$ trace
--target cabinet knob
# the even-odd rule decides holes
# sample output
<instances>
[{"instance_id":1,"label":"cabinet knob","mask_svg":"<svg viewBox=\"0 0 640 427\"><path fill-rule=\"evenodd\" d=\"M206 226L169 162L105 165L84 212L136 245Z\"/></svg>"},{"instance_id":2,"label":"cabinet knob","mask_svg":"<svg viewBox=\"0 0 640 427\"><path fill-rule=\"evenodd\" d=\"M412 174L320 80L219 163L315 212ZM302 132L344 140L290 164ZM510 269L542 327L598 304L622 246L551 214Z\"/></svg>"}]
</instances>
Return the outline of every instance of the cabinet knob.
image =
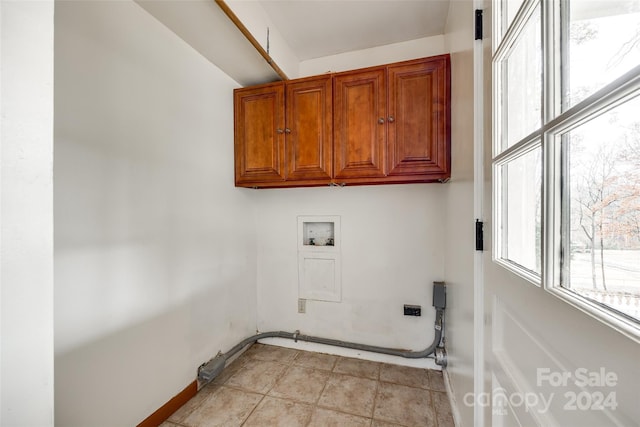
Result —
<instances>
[{"instance_id":1,"label":"cabinet knob","mask_svg":"<svg viewBox=\"0 0 640 427\"><path fill-rule=\"evenodd\" d=\"M381 118L378 119L378 123L380 124L384 124L385 120L385 119L381 117Z\"/></svg>"},{"instance_id":2,"label":"cabinet knob","mask_svg":"<svg viewBox=\"0 0 640 427\"><path fill-rule=\"evenodd\" d=\"M290 132L291 134L291 130L289 128L285 128L285 133L289 134Z\"/></svg>"},{"instance_id":3,"label":"cabinet knob","mask_svg":"<svg viewBox=\"0 0 640 427\"><path fill-rule=\"evenodd\" d=\"M388 122L393 123L395 120L393 116L389 116L388 121Z\"/></svg>"},{"instance_id":4,"label":"cabinet knob","mask_svg":"<svg viewBox=\"0 0 640 427\"><path fill-rule=\"evenodd\" d=\"M277 130L276 128L276 132L279 134L282 134L284 132L283 129L278 128Z\"/></svg>"}]
</instances>

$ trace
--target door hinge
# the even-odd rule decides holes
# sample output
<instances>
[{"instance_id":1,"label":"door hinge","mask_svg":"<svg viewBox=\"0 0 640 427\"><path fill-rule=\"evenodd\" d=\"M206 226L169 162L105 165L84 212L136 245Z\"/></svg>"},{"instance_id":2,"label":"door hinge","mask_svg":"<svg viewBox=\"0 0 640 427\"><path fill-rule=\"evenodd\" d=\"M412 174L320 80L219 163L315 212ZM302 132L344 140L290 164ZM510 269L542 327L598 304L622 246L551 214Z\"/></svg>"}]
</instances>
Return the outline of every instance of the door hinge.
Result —
<instances>
[{"instance_id":1,"label":"door hinge","mask_svg":"<svg viewBox=\"0 0 640 427\"><path fill-rule=\"evenodd\" d=\"M484 238L483 227L484 223L478 219L476 219L475 228L475 250L478 251L483 251L484 249Z\"/></svg>"},{"instance_id":2,"label":"door hinge","mask_svg":"<svg viewBox=\"0 0 640 427\"><path fill-rule=\"evenodd\" d=\"M476 9L475 12L475 40L482 40L483 38L483 11L480 9Z\"/></svg>"}]
</instances>

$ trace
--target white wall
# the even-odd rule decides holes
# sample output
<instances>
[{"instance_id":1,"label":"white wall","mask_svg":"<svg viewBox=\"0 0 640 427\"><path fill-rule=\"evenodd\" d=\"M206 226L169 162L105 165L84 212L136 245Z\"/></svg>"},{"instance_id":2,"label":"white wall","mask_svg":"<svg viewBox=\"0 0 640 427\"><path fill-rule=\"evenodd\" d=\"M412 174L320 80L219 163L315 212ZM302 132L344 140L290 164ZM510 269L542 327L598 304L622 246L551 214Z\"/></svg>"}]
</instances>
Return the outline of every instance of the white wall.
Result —
<instances>
[{"instance_id":1,"label":"white wall","mask_svg":"<svg viewBox=\"0 0 640 427\"><path fill-rule=\"evenodd\" d=\"M375 345L420 350L428 346L433 339L433 323L435 314L431 306L431 287L433 281L443 280L444 213L441 207L446 185L440 184L402 185L269 190L254 191L250 195L255 205L258 246L258 327L260 331L278 330L293 331L298 329L305 334ZM342 302L306 301L306 314L298 314L297 215L339 215L341 220ZM403 315L403 304L417 304L423 307L423 317L407 317Z\"/></svg>"},{"instance_id":2,"label":"white wall","mask_svg":"<svg viewBox=\"0 0 640 427\"><path fill-rule=\"evenodd\" d=\"M433 341L435 312L432 306L432 282L444 280L445 215L444 205L449 184L421 184L292 189L244 190L253 203L256 217L258 248L258 327L260 331L278 330L293 331L298 329L305 334L381 346L422 350ZM297 215L337 215L341 216L342 250L342 302L307 301L306 314L298 314ZM414 46L412 53L404 51L405 59L422 57L428 51L435 55L444 53L441 37L435 37ZM377 50L368 50L370 65L378 65L397 60L385 46ZM432 360L413 361L371 354L345 353L350 355L378 360L393 360L399 363L435 367ZM344 57L326 59L323 66L333 69L339 67L359 68L363 55L354 52L352 65L345 64ZM403 316L403 304L415 304L423 306L423 314L420 318ZM280 345L294 345L283 340Z\"/></svg>"},{"instance_id":3,"label":"white wall","mask_svg":"<svg viewBox=\"0 0 640 427\"><path fill-rule=\"evenodd\" d=\"M133 2L63 2L56 2L55 25L55 394L56 425L67 426L128 426L138 424L195 379L197 367L221 350L226 350L256 330L256 248L253 217L247 195L233 187L233 118L232 89L238 85Z\"/></svg>"},{"instance_id":4,"label":"white wall","mask_svg":"<svg viewBox=\"0 0 640 427\"><path fill-rule=\"evenodd\" d=\"M0 426L53 426L53 221L52 210L53 178L52 174L53 152L53 1L27 2L2 2L0 4L0 87L1 97L0 148L0 337Z\"/></svg>"},{"instance_id":5,"label":"white wall","mask_svg":"<svg viewBox=\"0 0 640 427\"><path fill-rule=\"evenodd\" d=\"M474 290L473 261L475 242L474 238L473 185L474 174L473 120L474 112L473 81L473 1L451 1L445 33L447 49L451 51L452 73L452 177L448 187L446 202L446 228L445 273L448 294L446 320L447 324L446 335L448 358L447 371L451 387L458 422L465 426L473 425L473 409L462 405L464 394L473 391L474 338L473 313Z\"/></svg>"}]
</instances>

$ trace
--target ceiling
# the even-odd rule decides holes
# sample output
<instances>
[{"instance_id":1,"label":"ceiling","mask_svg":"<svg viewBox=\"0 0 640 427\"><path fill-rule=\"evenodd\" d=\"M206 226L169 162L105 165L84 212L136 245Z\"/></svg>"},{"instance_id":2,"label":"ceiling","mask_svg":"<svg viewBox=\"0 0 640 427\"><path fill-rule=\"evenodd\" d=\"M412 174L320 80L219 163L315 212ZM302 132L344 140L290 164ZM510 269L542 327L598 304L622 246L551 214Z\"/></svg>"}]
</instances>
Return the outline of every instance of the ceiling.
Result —
<instances>
[{"instance_id":1,"label":"ceiling","mask_svg":"<svg viewBox=\"0 0 640 427\"><path fill-rule=\"evenodd\" d=\"M445 28L450 0L263 0L259 2L300 61L316 58L442 34Z\"/></svg>"},{"instance_id":2,"label":"ceiling","mask_svg":"<svg viewBox=\"0 0 640 427\"><path fill-rule=\"evenodd\" d=\"M247 86L262 83L280 80L280 77L223 11L213 0L134 0L144 9L172 31L209 61L217 66L229 76L243 86Z\"/></svg>"},{"instance_id":3,"label":"ceiling","mask_svg":"<svg viewBox=\"0 0 640 427\"><path fill-rule=\"evenodd\" d=\"M242 2L255 2L260 4L299 61L443 34L449 6L449 0L242 0ZM243 86L281 80L280 76L254 47L214 0L134 0L143 8L206 58Z\"/></svg>"}]
</instances>

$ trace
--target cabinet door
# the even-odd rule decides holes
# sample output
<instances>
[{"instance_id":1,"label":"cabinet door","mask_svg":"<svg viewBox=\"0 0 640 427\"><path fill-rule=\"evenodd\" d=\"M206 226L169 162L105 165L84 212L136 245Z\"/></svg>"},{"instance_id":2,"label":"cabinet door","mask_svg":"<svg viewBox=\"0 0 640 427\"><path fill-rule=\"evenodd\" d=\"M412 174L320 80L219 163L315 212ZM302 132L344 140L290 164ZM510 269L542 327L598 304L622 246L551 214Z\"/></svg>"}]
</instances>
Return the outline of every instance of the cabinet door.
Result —
<instances>
[{"instance_id":1,"label":"cabinet door","mask_svg":"<svg viewBox=\"0 0 640 427\"><path fill-rule=\"evenodd\" d=\"M327 183L331 181L332 169L332 93L331 75L318 78L301 80L286 84L285 88L286 96L286 136L287 168L286 177L287 181L314 181L313 184Z\"/></svg>"},{"instance_id":2,"label":"cabinet door","mask_svg":"<svg viewBox=\"0 0 640 427\"><path fill-rule=\"evenodd\" d=\"M234 91L235 161L235 174L236 186L257 186L261 183L277 182L285 180L284 167L284 158L285 154L284 145L284 83L275 84L245 89L238 89Z\"/></svg>"},{"instance_id":3,"label":"cabinet door","mask_svg":"<svg viewBox=\"0 0 640 427\"><path fill-rule=\"evenodd\" d=\"M450 87L449 55L444 55L436 57L388 67L389 87L388 116L388 145L389 179L401 181L424 181L449 178L450 174Z\"/></svg>"},{"instance_id":4,"label":"cabinet door","mask_svg":"<svg viewBox=\"0 0 640 427\"><path fill-rule=\"evenodd\" d=\"M385 122L386 102L385 71L383 67L361 71L336 74L334 78L334 176L335 182L366 182L373 178L381 178L385 176Z\"/></svg>"}]
</instances>

